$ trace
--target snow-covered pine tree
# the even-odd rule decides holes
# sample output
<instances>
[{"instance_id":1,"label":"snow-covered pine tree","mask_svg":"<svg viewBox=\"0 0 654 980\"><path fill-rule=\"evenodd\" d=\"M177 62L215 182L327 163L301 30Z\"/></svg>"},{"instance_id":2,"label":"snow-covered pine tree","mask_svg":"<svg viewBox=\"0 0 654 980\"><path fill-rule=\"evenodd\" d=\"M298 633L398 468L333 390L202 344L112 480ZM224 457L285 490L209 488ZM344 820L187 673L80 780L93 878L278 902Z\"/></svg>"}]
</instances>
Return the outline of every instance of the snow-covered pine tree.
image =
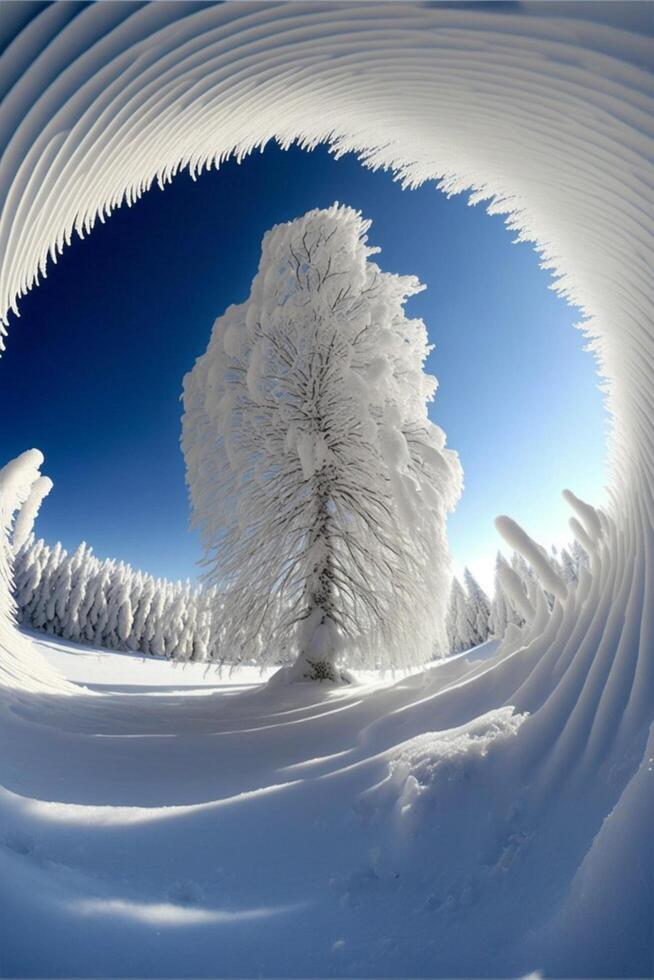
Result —
<instances>
[{"instance_id":1,"label":"snow-covered pine tree","mask_svg":"<svg viewBox=\"0 0 654 980\"><path fill-rule=\"evenodd\" d=\"M485 642L489 637L490 602L485 592L466 566L464 573L464 583L468 598L467 605L467 614L474 640L473 645L477 645Z\"/></svg>"},{"instance_id":2,"label":"snow-covered pine tree","mask_svg":"<svg viewBox=\"0 0 654 980\"><path fill-rule=\"evenodd\" d=\"M105 585L104 569L100 562L96 562L93 566L89 579L82 609L80 611L80 620L82 624L81 636L84 641L91 642L95 645L95 629L100 601L98 595Z\"/></svg>"},{"instance_id":3,"label":"snow-covered pine tree","mask_svg":"<svg viewBox=\"0 0 654 980\"><path fill-rule=\"evenodd\" d=\"M63 631L63 627L66 621L68 603L71 592L72 583L71 562L71 556L67 554L60 566L58 575L54 584L51 600L53 604L54 614L49 617L53 623L53 631L60 635Z\"/></svg>"},{"instance_id":4,"label":"snow-covered pine tree","mask_svg":"<svg viewBox=\"0 0 654 980\"><path fill-rule=\"evenodd\" d=\"M560 553L560 558L561 576L566 584L575 584L578 580L578 571L575 562L568 549L564 547Z\"/></svg>"},{"instance_id":5,"label":"snow-covered pine tree","mask_svg":"<svg viewBox=\"0 0 654 980\"><path fill-rule=\"evenodd\" d=\"M171 591L166 633L166 647L165 652L168 659L186 660L185 625L187 603L184 588L181 582L177 582L175 586Z\"/></svg>"},{"instance_id":6,"label":"snow-covered pine tree","mask_svg":"<svg viewBox=\"0 0 654 980\"><path fill-rule=\"evenodd\" d=\"M107 639L106 632L111 594L113 590L112 583L115 567L113 562L104 562L95 583L93 606L90 611L90 620L93 630L93 645L99 647L105 645Z\"/></svg>"},{"instance_id":7,"label":"snow-covered pine tree","mask_svg":"<svg viewBox=\"0 0 654 980\"><path fill-rule=\"evenodd\" d=\"M213 595L209 598L201 589L196 592L197 599L196 624L193 636L191 659L196 662L202 662L208 659L212 638L212 605Z\"/></svg>"},{"instance_id":8,"label":"snow-covered pine tree","mask_svg":"<svg viewBox=\"0 0 654 980\"><path fill-rule=\"evenodd\" d=\"M117 616L116 631L118 640L121 646L128 646L128 642L132 631L134 621L133 612L130 596L130 582L127 574L124 572L121 578L120 587L117 600Z\"/></svg>"},{"instance_id":9,"label":"snow-covered pine tree","mask_svg":"<svg viewBox=\"0 0 654 980\"><path fill-rule=\"evenodd\" d=\"M62 635L67 639L78 641L82 634L80 620L81 612L88 582L88 572L90 564L87 560L87 554L91 553L84 541L73 554L72 571L72 587L69 595L66 620L63 624Z\"/></svg>"},{"instance_id":10,"label":"snow-covered pine tree","mask_svg":"<svg viewBox=\"0 0 654 980\"><path fill-rule=\"evenodd\" d=\"M54 548L50 549L45 563L36 607L33 616L33 625L39 629L45 629L53 633L54 615L54 584L58 576L61 563L65 557L66 552L58 541Z\"/></svg>"},{"instance_id":11,"label":"snow-covered pine tree","mask_svg":"<svg viewBox=\"0 0 654 980\"><path fill-rule=\"evenodd\" d=\"M421 370L430 348L424 323L405 317L404 301L422 288L415 277L386 274L370 259L376 250L366 245L369 223L351 208L335 205L274 228L264 236L260 266L246 303L231 307L215 323L208 349L184 380L183 446L195 526L200 528L210 567L209 578L223 591L223 628L240 657L273 663L285 648L293 651L297 662L286 678L340 678L337 663L402 665L428 660L436 644L445 653L444 623L450 577L444 517L460 494L461 470L457 454L445 448L445 434L428 420L426 405L435 393L436 381Z\"/></svg>"},{"instance_id":12,"label":"snow-covered pine tree","mask_svg":"<svg viewBox=\"0 0 654 980\"><path fill-rule=\"evenodd\" d=\"M145 642L145 628L147 619L153 599L154 591L154 581L151 576L145 576L139 572L135 578L133 594L131 600L134 611L134 618L132 631L128 641L129 650L148 652Z\"/></svg>"},{"instance_id":13,"label":"snow-covered pine tree","mask_svg":"<svg viewBox=\"0 0 654 980\"><path fill-rule=\"evenodd\" d=\"M570 547L570 552L572 556L577 576L578 579L582 569L589 569L590 565L590 559L588 553L575 537Z\"/></svg>"},{"instance_id":14,"label":"snow-covered pine tree","mask_svg":"<svg viewBox=\"0 0 654 980\"><path fill-rule=\"evenodd\" d=\"M502 639L509 624L513 623L520 628L526 620L516 611L514 606L504 590L499 572L500 565L507 563L500 552L497 552L496 562L493 599L491 605L491 612L489 622L489 632L497 641Z\"/></svg>"},{"instance_id":15,"label":"snow-covered pine tree","mask_svg":"<svg viewBox=\"0 0 654 980\"><path fill-rule=\"evenodd\" d=\"M446 620L446 627L448 643L448 653L455 654L464 651L475 645L475 638L470 618L468 614L468 597L459 579L455 576L452 580L448 610Z\"/></svg>"},{"instance_id":16,"label":"snow-covered pine tree","mask_svg":"<svg viewBox=\"0 0 654 980\"><path fill-rule=\"evenodd\" d=\"M165 630L167 625L165 621L166 611L166 598L168 583L159 579L157 583L154 601L151 607L147 632L149 651L156 656L165 656L166 648Z\"/></svg>"},{"instance_id":17,"label":"snow-covered pine tree","mask_svg":"<svg viewBox=\"0 0 654 980\"><path fill-rule=\"evenodd\" d=\"M41 557L45 544L41 539L35 543L31 535L16 554L14 561L14 593L18 609L21 610L30 602L38 587L42 572L42 561Z\"/></svg>"},{"instance_id":18,"label":"snow-covered pine tree","mask_svg":"<svg viewBox=\"0 0 654 980\"><path fill-rule=\"evenodd\" d=\"M535 606L535 601L536 593L541 590L541 586L537 581L531 567L524 557L515 550L511 556L511 567L520 580L524 591L532 606Z\"/></svg>"},{"instance_id":19,"label":"snow-covered pine tree","mask_svg":"<svg viewBox=\"0 0 654 980\"><path fill-rule=\"evenodd\" d=\"M26 543L15 556L14 562L15 574L15 596L18 607L19 621L26 621L33 625L34 614L42 586L43 575L49 552L48 548L43 540L34 541L31 536Z\"/></svg>"},{"instance_id":20,"label":"snow-covered pine tree","mask_svg":"<svg viewBox=\"0 0 654 980\"><path fill-rule=\"evenodd\" d=\"M52 548L30 535L15 556L14 594L20 622L66 639L111 649L130 650L182 660L206 660L212 648L217 660L220 629L214 618L221 613L214 589L194 588L188 583L171 583L134 570L128 565L110 560L100 561L84 542L70 555L58 544Z\"/></svg>"}]
</instances>

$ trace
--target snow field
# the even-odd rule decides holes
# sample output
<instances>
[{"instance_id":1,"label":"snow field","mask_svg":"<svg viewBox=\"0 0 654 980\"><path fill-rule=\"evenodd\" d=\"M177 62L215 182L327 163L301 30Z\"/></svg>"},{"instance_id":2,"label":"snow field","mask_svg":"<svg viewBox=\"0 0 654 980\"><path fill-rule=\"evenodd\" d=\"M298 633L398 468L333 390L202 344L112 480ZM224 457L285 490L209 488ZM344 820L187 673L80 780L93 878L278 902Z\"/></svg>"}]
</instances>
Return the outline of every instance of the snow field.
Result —
<instances>
[{"instance_id":1,"label":"snow field","mask_svg":"<svg viewBox=\"0 0 654 980\"><path fill-rule=\"evenodd\" d=\"M381 865L389 843L375 844L369 828L370 799L360 794L393 770L398 801L405 792L395 770L395 748L386 749L380 732L366 746L365 731L372 721L479 668L462 656L448 662L442 681L437 667L431 679L365 677L358 685L334 691L315 683L270 689L262 687L258 670L241 667L232 678L209 675L198 665L179 666L50 641L34 641L47 662L87 688L72 698L42 697L37 705L3 701L0 728L15 749L2 757L0 803L3 924L2 969L3 975L268 975L376 972L389 963L377 916L382 915L386 936L396 914L403 920L419 895L400 889ZM464 757L467 737L477 750L478 731L504 725L505 710L495 722L476 721L470 736L462 734L457 756ZM391 960L400 974L408 949L401 939Z\"/></svg>"}]
</instances>

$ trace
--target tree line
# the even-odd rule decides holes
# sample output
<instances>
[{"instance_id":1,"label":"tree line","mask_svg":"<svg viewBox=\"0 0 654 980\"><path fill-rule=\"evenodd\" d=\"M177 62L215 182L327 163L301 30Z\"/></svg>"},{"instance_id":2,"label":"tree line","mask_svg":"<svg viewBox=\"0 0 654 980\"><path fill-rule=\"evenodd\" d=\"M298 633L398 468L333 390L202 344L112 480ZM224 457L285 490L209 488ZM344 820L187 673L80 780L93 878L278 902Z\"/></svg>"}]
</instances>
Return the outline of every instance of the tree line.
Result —
<instances>
[{"instance_id":1,"label":"tree line","mask_svg":"<svg viewBox=\"0 0 654 980\"><path fill-rule=\"evenodd\" d=\"M528 562L515 551L509 561L499 552L497 553L493 596L491 600L467 567L464 572L463 583L455 576L452 581L446 624L449 654L454 654L462 652L485 642L490 638L502 640L510 623L520 628L525 624L524 616L514 600L510 597L504 585L506 570L510 568L518 577L520 587L528 601L534 601L535 593L540 587ZM546 560L566 584L576 584L582 569L589 566L588 554L576 540L569 548L565 547L558 551L554 546ZM545 594L551 609L555 598L545 590Z\"/></svg>"},{"instance_id":2,"label":"tree line","mask_svg":"<svg viewBox=\"0 0 654 980\"><path fill-rule=\"evenodd\" d=\"M231 661L228 644L224 642L220 615L221 601L218 587L157 578L120 561L97 558L85 542L69 554L60 543L51 546L31 535L17 551L14 563L15 596L19 622L28 627L86 645L183 661ZM468 569L464 570L463 583L455 576L452 581L446 625L449 655L459 653L491 639L502 639L509 624L524 626L524 619L502 585L501 567L508 564L518 576L528 599L537 586L531 566L515 551L509 561L498 552L493 598L489 597ZM569 549L553 550L548 559L567 584L576 582L589 557L576 541Z\"/></svg>"},{"instance_id":3,"label":"tree line","mask_svg":"<svg viewBox=\"0 0 654 980\"><path fill-rule=\"evenodd\" d=\"M16 553L14 564L15 597L19 620L23 625L85 645L134 652L181 661L202 661L221 658L218 652L220 633L215 622L219 602L216 589L154 577L115 560L97 558L85 542L70 554L58 543L52 547L31 535Z\"/></svg>"}]
</instances>

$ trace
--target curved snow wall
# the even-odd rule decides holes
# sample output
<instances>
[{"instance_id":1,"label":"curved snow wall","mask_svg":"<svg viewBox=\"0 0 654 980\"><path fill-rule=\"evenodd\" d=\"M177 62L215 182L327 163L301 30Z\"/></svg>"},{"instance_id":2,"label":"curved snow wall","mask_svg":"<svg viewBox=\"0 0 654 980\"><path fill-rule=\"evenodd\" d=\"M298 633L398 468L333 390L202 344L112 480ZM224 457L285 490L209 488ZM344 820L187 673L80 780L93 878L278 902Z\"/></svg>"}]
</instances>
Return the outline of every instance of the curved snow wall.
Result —
<instances>
[{"instance_id":1,"label":"curved snow wall","mask_svg":"<svg viewBox=\"0 0 654 980\"><path fill-rule=\"evenodd\" d=\"M41 475L39 469L43 462L43 456L36 448L26 451L0 468L0 684L29 693L46 689L59 693L71 693L75 688L52 670L35 649L30 640L16 629L16 605L13 595L14 580L13 576L14 554L22 539L28 536L42 500L52 487L52 480Z\"/></svg>"},{"instance_id":2,"label":"curved snow wall","mask_svg":"<svg viewBox=\"0 0 654 980\"><path fill-rule=\"evenodd\" d=\"M520 5L519 13L432 5L190 4L15 4L4 10L0 134L0 313L4 320L75 233L83 235L124 201L130 204L155 181L163 184L186 166L192 173L276 139L283 144L329 142L337 152L356 151L367 166L391 168L409 187L433 179L447 192L469 191L473 201L486 200L491 211L504 213L519 237L533 242L554 275L558 290L581 308L614 420L610 441L611 505L593 597L603 615L577 616L581 595L567 617L576 617L575 650L588 647L591 660L602 647L602 675L616 673L618 650L631 649L619 703L640 705L636 727L641 728L653 688L652 628L654 488L654 340L652 322L653 100L650 39L576 17L578 6ZM540 640L552 650L554 628L551 622Z\"/></svg>"}]
</instances>

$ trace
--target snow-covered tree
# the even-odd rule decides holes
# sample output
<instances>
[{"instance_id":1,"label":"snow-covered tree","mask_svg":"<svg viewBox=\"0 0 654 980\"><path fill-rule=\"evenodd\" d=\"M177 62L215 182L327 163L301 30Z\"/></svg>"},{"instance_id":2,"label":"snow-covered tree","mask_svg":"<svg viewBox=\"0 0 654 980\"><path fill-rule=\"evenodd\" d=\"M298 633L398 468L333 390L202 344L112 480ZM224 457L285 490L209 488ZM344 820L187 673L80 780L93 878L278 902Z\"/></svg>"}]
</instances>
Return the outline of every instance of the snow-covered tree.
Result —
<instances>
[{"instance_id":1,"label":"snow-covered tree","mask_svg":"<svg viewBox=\"0 0 654 980\"><path fill-rule=\"evenodd\" d=\"M264 238L259 269L246 303L231 307L215 323L209 346L184 381L183 445L195 525L200 527L210 567L209 579L221 589L222 625L239 656L273 663L286 648L298 659L289 677L338 679L337 662L402 665L428 659L436 645L445 653L444 623L450 577L444 517L460 494L461 472L457 454L445 448L445 434L427 418L427 402L433 398L437 381L422 371L429 347L424 323L405 317L404 302L422 288L415 277L386 274L370 258L377 251L367 245L368 222L350 208L335 205L273 228Z\"/></svg>"},{"instance_id":2,"label":"snow-covered tree","mask_svg":"<svg viewBox=\"0 0 654 980\"><path fill-rule=\"evenodd\" d=\"M489 637L490 602L485 592L466 566L464 573L464 582L467 594L467 614L474 640L474 645L484 643Z\"/></svg>"},{"instance_id":3,"label":"snow-covered tree","mask_svg":"<svg viewBox=\"0 0 654 980\"><path fill-rule=\"evenodd\" d=\"M577 579L582 569L590 569L590 559L588 553L575 537L570 548L570 552L573 559L575 571L576 571Z\"/></svg>"},{"instance_id":4,"label":"snow-covered tree","mask_svg":"<svg viewBox=\"0 0 654 980\"><path fill-rule=\"evenodd\" d=\"M489 622L491 613L491 604L486 594L467 567L464 571L465 588L456 576L452 581L447 618L446 623L449 653L459 653L485 642L488 638L490 630Z\"/></svg>"},{"instance_id":5,"label":"snow-covered tree","mask_svg":"<svg viewBox=\"0 0 654 980\"><path fill-rule=\"evenodd\" d=\"M69 555L59 543L53 548L30 536L15 556L14 592L20 622L70 640L118 650L128 650L180 660L206 660L211 652L213 659L229 660L229 654L219 654L220 631L214 617L221 613L212 589L193 588L190 584L157 580L121 562L97 559L85 542Z\"/></svg>"},{"instance_id":6,"label":"snow-covered tree","mask_svg":"<svg viewBox=\"0 0 654 980\"><path fill-rule=\"evenodd\" d=\"M512 623L519 627L523 625L525 620L516 610L506 592L502 583L502 576L499 571L502 564L507 565L506 561L500 552L497 552L496 562L493 599L491 605L491 612L489 622L489 631L494 638L500 640L504 637L507 627Z\"/></svg>"},{"instance_id":7,"label":"snow-covered tree","mask_svg":"<svg viewBox=\"0 0 654 980\"><path fill-rule=\"evenodd\" d=\"M126 645L132 632L133 624L133 612L130 597L129 581L127 575L123 575L116 605L117 607L117 615L116 632L119 640Z\"/></svg>"},{"instance_id":8,"label":"snow-covered tree","mask_svg":"<svg viewBox=\"0 0 654 980\"><path fill-rule=\"evenodd\" d=\"M464 651L475 645L475 640L468 612L468 597L459 579L455 576L452 580L448 610L446 620L446 628L448 644L448 652L454 654Z\"/></svg>"},{"instance_id":9,"label":"snow-covered tree","mask_svg":"<svg viewBox=\"0 0 654 980\"><path fill-rule=\"evenodd\" d=\"M575 584L578 580L578 571L574 560L568 549L564 547L561 551L559 557L559 562L561 571L561 575L566 584Z\"/></svg>"}]
</instances>

